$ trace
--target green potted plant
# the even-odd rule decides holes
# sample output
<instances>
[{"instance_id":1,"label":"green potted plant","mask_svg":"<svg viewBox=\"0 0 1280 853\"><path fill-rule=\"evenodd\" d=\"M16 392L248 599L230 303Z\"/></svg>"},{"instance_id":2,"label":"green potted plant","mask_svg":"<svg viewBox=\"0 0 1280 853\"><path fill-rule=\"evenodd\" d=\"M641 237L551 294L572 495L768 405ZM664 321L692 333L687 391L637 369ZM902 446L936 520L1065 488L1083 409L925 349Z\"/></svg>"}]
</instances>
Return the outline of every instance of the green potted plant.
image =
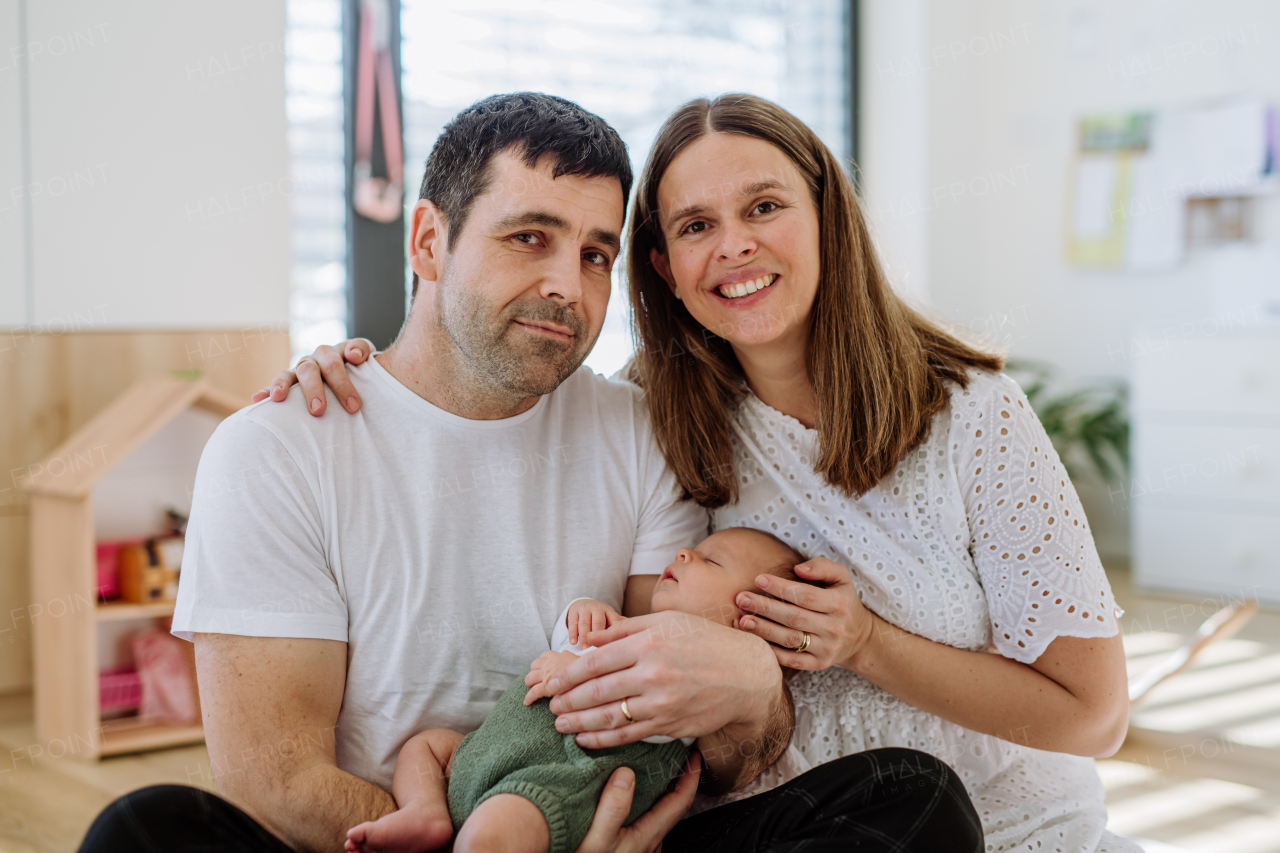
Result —
<instances>
[{"instance_id":1,"label":"green potted plant","mask_svg":"<svg viewBox=\"0 0 1280 853\"><path fill-rule=\"evenodd\" d=\"M1120 380L1100 380L1064 393L1055 389L1056 370L1048 363L1026 360L1009 360L1005 370L1018 381L1058 452L1072 479L1092 477L1107 483L1123 482L1127 477L1130 463L1129 444L1130 426L1127 414L1127 386Z\"/></svg>"}]
</instances>

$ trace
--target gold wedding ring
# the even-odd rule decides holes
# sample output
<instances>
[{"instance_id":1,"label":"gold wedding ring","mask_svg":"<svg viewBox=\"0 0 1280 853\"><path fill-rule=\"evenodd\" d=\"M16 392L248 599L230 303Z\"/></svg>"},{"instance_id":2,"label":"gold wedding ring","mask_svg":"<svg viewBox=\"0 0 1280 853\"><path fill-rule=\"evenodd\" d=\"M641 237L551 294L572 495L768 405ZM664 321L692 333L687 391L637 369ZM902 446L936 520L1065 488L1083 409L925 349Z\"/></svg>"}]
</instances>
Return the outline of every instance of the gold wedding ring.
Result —
<instances>
[{"instance_id":1,"label":"gold wedding ring","mask_svg":"<svg viewBox=\"0 0 1280 853\"><path fill-rule=\"evenodd\" d=\"M811 641L811 635L807 632L802 632L803 638L798 647L794 649L795 652L800 653L805 652L809 646Z\"/></svg>"},{"instance_id":2,"label":"gold wedding ring","mask_svg":"<svg viewBox=\"0 0 1280 853\"><path fill-rule=\"evenodd\" d=\"M624 698L621 702L621 710L628 723L634 722L628 708L626 699Z\"/></svg>"}]
</instances>

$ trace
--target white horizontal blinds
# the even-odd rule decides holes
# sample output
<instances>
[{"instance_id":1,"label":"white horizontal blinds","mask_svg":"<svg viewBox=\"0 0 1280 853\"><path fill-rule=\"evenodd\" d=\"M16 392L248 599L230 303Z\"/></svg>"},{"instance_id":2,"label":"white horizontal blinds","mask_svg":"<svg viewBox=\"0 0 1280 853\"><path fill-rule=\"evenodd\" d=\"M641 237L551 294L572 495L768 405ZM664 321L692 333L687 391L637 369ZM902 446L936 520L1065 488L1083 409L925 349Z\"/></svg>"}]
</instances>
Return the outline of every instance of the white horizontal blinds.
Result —
<instances>
[{"instance_id":1,"label":"white horizontal blinds","mask_svg":"<svg viewBox=\"0 0 1280 853\"><path fill-rule=\"evenodd\" d=\"M544 91L574 100L613 123L629 145L637 174L660 123L677 106L694 97L741 90L778 101L808 123L842 157L848 149L848 86L845 76L845 35L849 30L844 0L572 0L547 0L537 3L509 0L402 0L402 52L407 194L415 198L425 160L442 126L461 108L489 94L520 90ZM625 295L617 277L605 327L588 363L599 372L612 373L631 355Z\"/></svg>"},{"instance_id":2,"label":"white horizontal blinds","mask_svg":"<svg viewBox=\"0 0 1280 853\"><path fill-rule=\"evenodd\" d=\"M295 357L310 352L319 344L336 342L346 336L346 307L342 29L341 0L286 0L286 106L291 164L292 267L289 332Z\"/></svg>"}]
</instances>

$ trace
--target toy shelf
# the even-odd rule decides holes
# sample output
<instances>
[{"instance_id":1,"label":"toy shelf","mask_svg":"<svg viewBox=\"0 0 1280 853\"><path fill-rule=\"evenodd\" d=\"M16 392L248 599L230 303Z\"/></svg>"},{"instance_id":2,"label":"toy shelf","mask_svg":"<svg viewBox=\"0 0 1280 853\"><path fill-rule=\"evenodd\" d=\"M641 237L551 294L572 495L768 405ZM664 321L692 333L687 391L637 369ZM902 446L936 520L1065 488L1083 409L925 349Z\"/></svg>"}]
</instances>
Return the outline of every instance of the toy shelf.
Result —
<instances>
[{"instance_id":1,"label":"toy shelf","mask_svg":"<svg viewBox=\"0 0 1280 853\"><path fill-rule=\"evenodd\" d=\"M173 616L175 605L174 601L167 601L144 603L137 603L114 601L98 603L96 610L96 617L98 622L122 621Z\"/></svg>"},{"instance_id":2,"label":"toy shelf","mask_svg":"<svg viewBox=\"0 0 1280 853\"><path fill-rule=\"evenodd\" d=\"M134 716L115 720L103 721L99 753L102 757L169 747L202 743L204 738L202 726L198 724L189 726L168 726Z\"/></svg>"},{"instance_id":3,"label":"toy shelf","mask_svg":"<svg viewBox=\"0 0 1280 853\"><path fill-rule=\"evenodd\" d=\"M75 745L67 753L83 760L202 742L201 725L167 725L145 717L103 715L99 673L120 664L134 623L144 629L173 615L174 601L138 603L98 601L96 541L145 536L164 515L164 507L188 503L200 452L219 422L242 407L240 400L201 381L160 378L140 381L94 418L36 467L39 473L23 482L31 505L30 560L32 602L42 604L41 615L32 619L34 662L34 720L38 740ZM81 602L97 602L94 606L77 606Z\"/></svg>"}]
</instances>

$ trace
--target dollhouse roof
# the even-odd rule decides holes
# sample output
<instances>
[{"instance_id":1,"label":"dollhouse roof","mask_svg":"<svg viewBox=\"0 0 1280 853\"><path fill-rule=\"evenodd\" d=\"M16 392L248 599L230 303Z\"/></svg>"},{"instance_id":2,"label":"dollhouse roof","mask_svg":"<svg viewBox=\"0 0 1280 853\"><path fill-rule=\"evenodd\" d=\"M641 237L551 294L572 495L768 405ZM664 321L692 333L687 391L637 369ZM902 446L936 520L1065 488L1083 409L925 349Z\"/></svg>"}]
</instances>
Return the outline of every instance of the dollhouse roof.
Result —
<instances>
[{"instance_id":1,"label":"dollhouse roof","mask_svg":"<svg viewBox=\"0 0 1280 853\"><path fill-rule=\"evenodd\" d=\"M190 408L198 408L222 417L228 416L248 404L236 396L209 385L206 380L189 381L165 377L140 380L48 455L23 482L24 489L30 494L77 498L88 497L97 482L179 414ZM76 460L86 460L86 464L76 464Z\"/></svg>"}]
</instances>

